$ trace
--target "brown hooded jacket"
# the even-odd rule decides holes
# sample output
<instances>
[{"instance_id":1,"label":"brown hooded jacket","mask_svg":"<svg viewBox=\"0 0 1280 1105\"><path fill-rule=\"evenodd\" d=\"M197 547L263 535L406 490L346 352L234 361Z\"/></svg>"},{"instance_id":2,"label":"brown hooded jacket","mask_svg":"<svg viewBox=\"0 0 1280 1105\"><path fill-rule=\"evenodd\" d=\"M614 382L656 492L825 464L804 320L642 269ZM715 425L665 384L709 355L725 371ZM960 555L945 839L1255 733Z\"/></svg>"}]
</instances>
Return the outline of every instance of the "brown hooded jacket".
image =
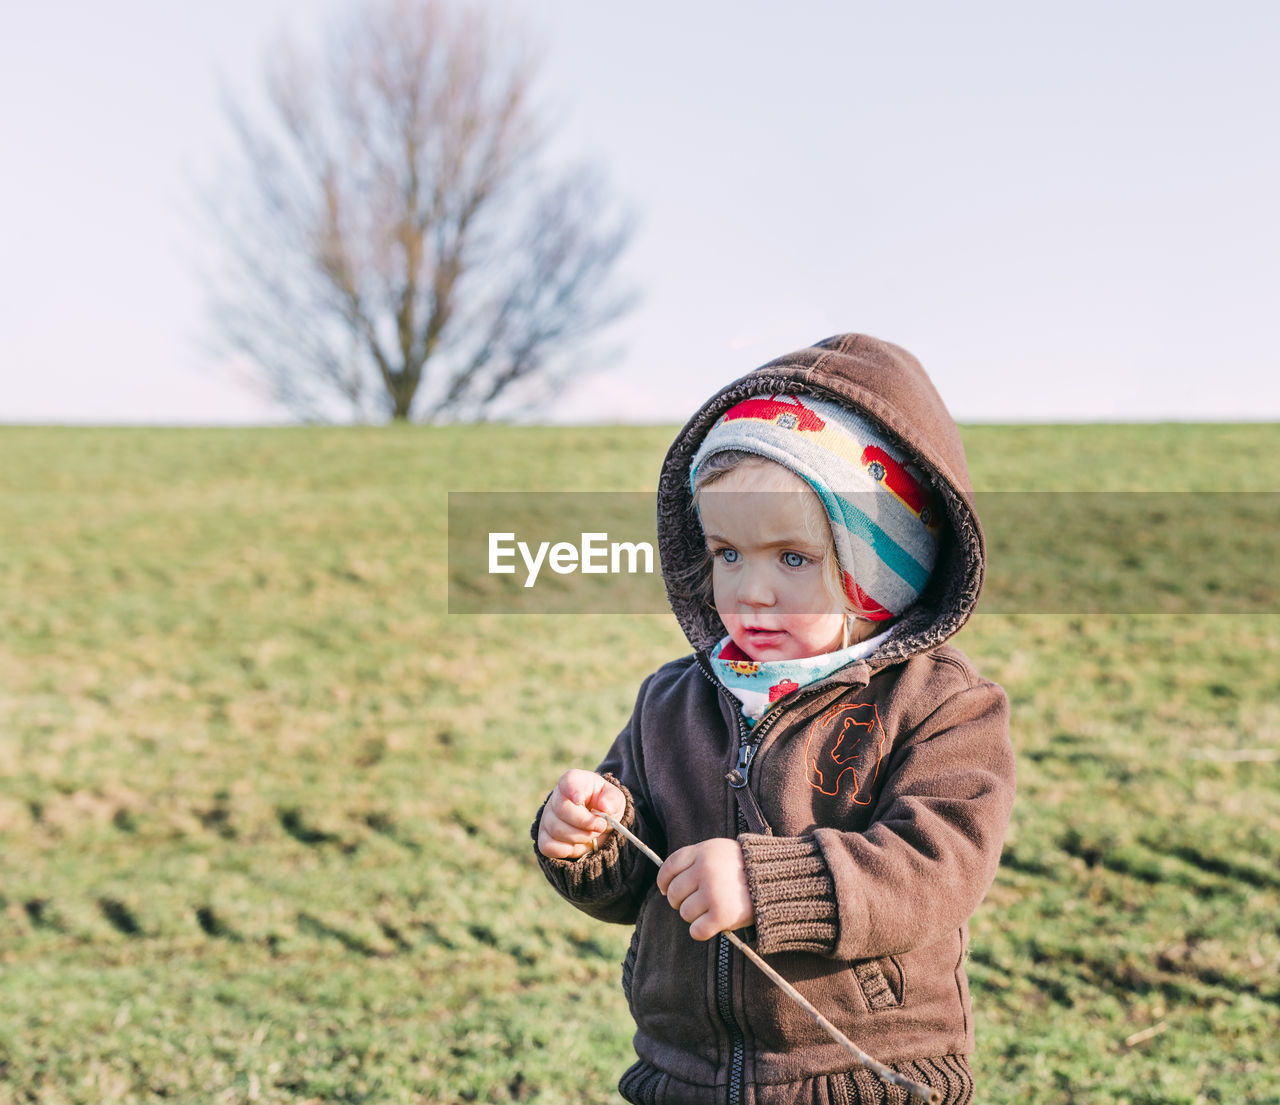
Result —
<instances>
[{"instance_id":1,"label":"brown hooded jacket","mask_svg":"<svg viewBox=\"0 0 1280 1105\"><path fill-rule=\"evenodd\" d=\"M741 840L756 917L750 937L770 962L862 1049L943 1091L947 1102L969 1101L973 1083L965 1057L975 1046L966 976L967 922L994 878L1013 797L1014 773L1006 696L948 642L976 606L984 571L984 546L958 430L917 360L896 346L859 335L841 335L772 362L719 391L682 429L664 461L658 493L659 550L672 608L696 652L662 667L642 684L632 716L600 767L625 790L629 826L661 854L719 835ZM749 730L734 699L715 678L705 653L726 634L715 611L682 587L706 547L691 504L689 464L707 430L730 406L754 395L804 393L839 402L865 413L913 456L945 503L949 524L930 583L877 652L782 700ZM883 1100L867 1072L852 1072L847 1054L723 939L698 944L656 889L654 865L611 833L600 851L574 861L538 860L559 893L597 919L636 925L622 973L640 1059L622 1079L623 1095L633 1102L749 1103Z\"/></svg>"}]
</instances>

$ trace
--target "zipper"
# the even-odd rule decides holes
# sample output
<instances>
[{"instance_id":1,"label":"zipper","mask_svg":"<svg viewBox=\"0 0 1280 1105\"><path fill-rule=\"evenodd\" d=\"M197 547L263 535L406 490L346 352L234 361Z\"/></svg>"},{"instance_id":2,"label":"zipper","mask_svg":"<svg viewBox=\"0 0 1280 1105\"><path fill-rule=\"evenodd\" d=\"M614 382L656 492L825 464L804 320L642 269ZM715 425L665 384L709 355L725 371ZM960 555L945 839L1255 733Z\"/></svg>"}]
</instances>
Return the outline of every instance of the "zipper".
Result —
<instances>
[{"instance_id":1,"label":"zipper","mask_svg":"<svg viewBox=\"0 0 1280 1105\"><path fill-rule=\"evenodd\" d=\"M743 1086L745 1062L745 1041L743 1031L732 1008L732 947L724 934L716 936L716 1000L717 1010L729 1038L729 1070L728 1105L741 1105L743 1098ZM733 704L739 739L737 770L741 772L744 787L748 770L759 742L752 742L735 698ZM697 667L722 697L729 694L705 664L700 654ZM745 817L739 807L735 816L740 833L745 826Z\"/></svg>"},{"instance_id":2,"label":"zipper","mask_svg":"<svg viewBox=\"0 0 1280 1105\"><path fill-rule=\"evenodd\" d=\"M742 1030L732 1009L731 972L732 967L731 946L725 935L721 934L717 936L716 990L717 996L717 1009L729 1035L730 1047L728 1101L730 1105L741 1105L743 1098L743 1082L745 1059L745 1042Z\"/></svg>"},{"instance_id":3,"label":"zipper","mask_svg":"<svg viewBox=\"0 0 1280 1105\"><path fill-rule=\"evenodd\" d=\"M740 704L707 667L700 653L697 659L699 670L721 697L731 701L739 735L738 758L735 769L742 777L741 782L733 785L740 787L746 785L750 766L766 732L770 729L780 714L767 715L760 720L753 729L748 730L741 713ZM824 687L805 688L788 697L788 703L793 704L821 691Z\"/></svg>"},{"instance_id":4,"label":"zipper","mask_svg":"<svg viewBox=\"0 0 1280 1105\"><path fill-rule=\"evenodd\" d=\"M716 997L717 1011L726 1029L730 1042L728 1105L742 1105L745 1062L745 1037L732 1007L732 946L724 935L716 936ZM731 786L742 794L759 814L758 807L748 785L750 767L766 733L780 714L762 718L751 731L747 728L738 703L708 668L702 656L698 653L697 660L699 669L721 696L731 698L739 737L739 746L736 766L727 777ZM737 804L736 823L739 834L753 827L748 825L741 800ZM808 695L803 690L796 693L793 703Z\"/></svg>"}]
</instances>

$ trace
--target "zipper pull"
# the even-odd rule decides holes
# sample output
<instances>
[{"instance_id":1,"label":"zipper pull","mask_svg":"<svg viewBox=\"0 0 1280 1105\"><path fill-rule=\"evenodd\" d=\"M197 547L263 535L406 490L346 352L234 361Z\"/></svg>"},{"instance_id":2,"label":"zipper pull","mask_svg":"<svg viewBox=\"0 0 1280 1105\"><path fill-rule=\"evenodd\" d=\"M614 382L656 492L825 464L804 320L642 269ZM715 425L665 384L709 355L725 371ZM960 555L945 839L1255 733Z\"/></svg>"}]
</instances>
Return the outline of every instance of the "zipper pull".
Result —
<instances>
[{"instance_id":1,"label":"zipper pull","mask_svg":"<svg viewBox=\"0 0 1280 1105\"><path fill-rule=\"evenodd\" d=\"M748 785L747 773L757 748L754 744L740 745L737 766L724 777L732 789L744 822L749 831L763 835L773 835L772 831Z\"/></svg>"},{"instance_id":2,"label":"zipper pull","mask_svg":"<svg viewBox=\"0 0 1280 1105\"><path fill-rule=\"evenodd\" d=\"M755 752L755 744L742 744L739 748L736 768L725 777L736 790L746 786L749 768Z\"/></svg>"}]
</instances>

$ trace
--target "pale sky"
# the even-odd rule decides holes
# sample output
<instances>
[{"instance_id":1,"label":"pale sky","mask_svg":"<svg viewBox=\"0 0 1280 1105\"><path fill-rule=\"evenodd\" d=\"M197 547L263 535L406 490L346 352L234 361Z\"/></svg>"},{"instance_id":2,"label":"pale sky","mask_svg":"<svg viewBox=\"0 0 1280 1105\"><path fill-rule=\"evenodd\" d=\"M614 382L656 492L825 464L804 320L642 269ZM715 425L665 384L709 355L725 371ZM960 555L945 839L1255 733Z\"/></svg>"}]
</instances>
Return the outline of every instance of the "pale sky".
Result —
<instances>
[{"instance_id":1,"label":"pale sky","mask_svg":"<svg viewBox=\"0 0 1280 1105\"><path fill-rule=\"evenodd\" d=\"M915 351L960 420L1280 419L1280 376L1274 327L1280 296L1280 138L1280 5L1268 2L875 3L658 0L639 6L584 0L472 0L521 17L544 43L543 93L563 118L559 149L597 162L642 221L622 273L644 293L640 306L608 336L620 352L542 420L682 421L712 390L763 361L841 330L863 330ZM249 96L260 86L263 55L279 32L313 33L347 5L338 0L226 0L209 6L157 0L52 0L9 5L0 39L0 422L256 423L286 417L208 351L195 194L230 149L219 84Z\"/></svg>"}]
</instances>

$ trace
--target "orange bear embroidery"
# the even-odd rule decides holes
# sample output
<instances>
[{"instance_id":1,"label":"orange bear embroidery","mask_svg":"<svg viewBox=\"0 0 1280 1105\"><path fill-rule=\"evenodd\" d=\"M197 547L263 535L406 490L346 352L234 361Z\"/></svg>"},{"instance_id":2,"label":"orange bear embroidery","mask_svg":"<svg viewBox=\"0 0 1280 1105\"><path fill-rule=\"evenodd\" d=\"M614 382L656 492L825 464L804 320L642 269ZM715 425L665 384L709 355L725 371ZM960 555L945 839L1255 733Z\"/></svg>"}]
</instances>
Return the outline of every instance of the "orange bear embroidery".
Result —
<instances>
[{"instance_id":1,"label":"orange bear embroidery","mask_svg":"<svg viewBox=\"0 0 1280 1105\"><path fill-rule=\"evenodd\" d=\"M877 777L887 740L874 703L838 704L819 716L809 725L805 755L810 785L824 795L837 796L843 787L851 787L850 798L857 805L868 805L871 800L866 793ZM834 743L830 739L833 726L835 730Z\"/></svg>"}]
</instances>

